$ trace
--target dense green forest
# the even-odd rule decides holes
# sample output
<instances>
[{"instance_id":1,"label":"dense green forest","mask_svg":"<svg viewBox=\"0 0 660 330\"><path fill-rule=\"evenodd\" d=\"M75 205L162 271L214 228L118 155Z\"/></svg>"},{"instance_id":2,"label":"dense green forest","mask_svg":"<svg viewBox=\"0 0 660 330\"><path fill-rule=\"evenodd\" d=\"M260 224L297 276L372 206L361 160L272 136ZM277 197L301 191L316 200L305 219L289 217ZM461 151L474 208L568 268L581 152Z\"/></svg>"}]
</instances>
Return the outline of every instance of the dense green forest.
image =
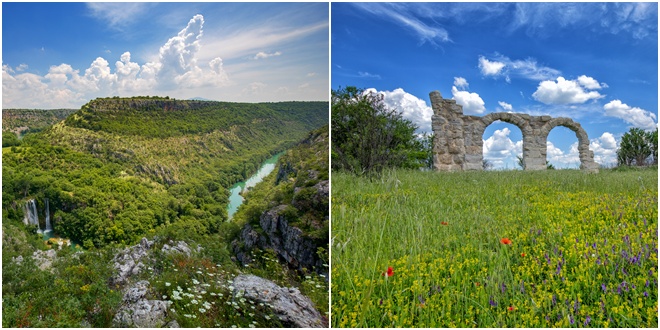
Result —
<instances>
[{"instance_id":1,"label":"dense green forest","mask_svg":"<svg viewBox=\"0 0 660 330\"><path fill-rule=\"evenodd\" d=\"M226 219L227 187L249 176L267 157L290 147L305 136L308 131L327 123L328 102L297 102L252 104L199 101L182 101L167 99L109 98L93 100L66 119L36 134L27 134L18 146L3 149L3 222L20 223L24 216L23 205L28 199L35 199L42 224L45 197L49 200L55 232L89 247L98 247L113 243L130 244L146 234L162 231L201 235L218 232Z\"/></svg>"},{"instance_id":2,"label":"dense green forest","mask_svg":"<svg viewBox=\"0 0 660 330\"><path fill-rule=\"evenodd\" d=\"M312 164L303 157L312 155L297 146L320 134L309 132L325 125L327 137L328 102L234 103L203 101L182 101L159 97L95 99L64 119L26 134L16 143L3 148L2 164L3 300L3 327L109 327L122 303L122 291L108 280L115 271L112 266L118 252L146 237L153 240L157 250L173 241L184 241L196 249L187 257L157 254L144 265L146 273L136 278L150 281L150 299L164 299L173 295L173 283L184 287L213 278L201 274L200 268L226 280L239 273L254 273L282 285L295 286L312 299L322 312L327 312L327 283L314 274L299 273L273 258L270 251L260 251L261 258L249 267L233 263L230 243L238 238L241 228L258 209L260 194L290 194L266 185L254 190L254 196L247 196L250 207L240 211L237 221L227 222L228 187L256 171L263 160L281 151L289 150L283 158L290 165L313 167L319 172L319 179L327 179L327 140L325 146L325 162ZM280 322L265 306L248 313L235 309L229 288L217 286L206 302L216 304L205 312L175 300L169 315L185 327L281 326ZM70 239L79 247L57 249L55 244L36 232L36 225L24 225L25 205L30 199L35 201L40 228L44 229L46 202L50 205L48 215L57 236ZM320 210L307 210L299 214L300 221L324 214L308 231L327 247L327 199ZM30 128L40 125L44 112L34 112L33 121L20 124ZM44 266L46 252L55 252L52 265ZM292 189L299 180L290 173L287 181Z\"/></svg>"}]
</instances>

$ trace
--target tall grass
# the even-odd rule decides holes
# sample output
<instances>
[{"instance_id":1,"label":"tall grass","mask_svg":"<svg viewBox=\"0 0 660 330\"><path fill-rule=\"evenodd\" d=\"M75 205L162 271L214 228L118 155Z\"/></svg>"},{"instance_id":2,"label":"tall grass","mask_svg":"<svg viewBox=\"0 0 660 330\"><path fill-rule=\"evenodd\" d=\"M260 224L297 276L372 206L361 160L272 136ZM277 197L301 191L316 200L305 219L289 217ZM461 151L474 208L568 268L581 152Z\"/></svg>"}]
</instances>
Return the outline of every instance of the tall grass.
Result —
<instances>
[{"instance_id":1,"label":"tall grass","mask_svg":"<svg viewBox=\"0 0 660 330\"><path fill-rule=\"evenodd\" d=\"M598 326L657 327L657 229L658 215L657 168L644 171L587 173L575 170L525 172L519 171L497 172L441 173L407 171L388 172L379 180L371 181L340 173L332 174L332 326L337 327L493 327L516 326L539 327ZM394 275L390 277L384 275L388 267L393 267ZM509 238L512 244L502 244L502 238Z\"/></svg>"}]
</instances>

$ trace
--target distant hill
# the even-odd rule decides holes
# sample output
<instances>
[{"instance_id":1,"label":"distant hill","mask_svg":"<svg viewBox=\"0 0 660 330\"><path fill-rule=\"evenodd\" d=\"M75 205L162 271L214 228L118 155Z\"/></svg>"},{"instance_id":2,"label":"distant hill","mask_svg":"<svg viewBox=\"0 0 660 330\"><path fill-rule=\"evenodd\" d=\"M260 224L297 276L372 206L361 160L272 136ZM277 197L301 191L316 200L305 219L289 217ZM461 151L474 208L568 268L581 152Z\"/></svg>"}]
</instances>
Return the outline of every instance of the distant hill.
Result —
<instances>
[{"instance_id":1,"label":"distant hill","mask_svg":"<svg viewBox=\"0 0 660 330\"><path fill-rule=\"evenodd\" d=\"M2 131L10 131L19 136L29 132L34 132L39 131L64 119L72 113L79 110L77 109L55 109L51 110L29 109L2 109Z\"/></svg>"},{"instance_id":2,"label":"distant hill","mask_svg":"<svg viewBox=\"0 0 660 330\"><path fill-rule=\"evenodd\" d=\"M206 101L215 101L213 100L212 100L200 97L192 97L194 98L190 98L187 100L191 100Z\"/></svg>"}]
</instances>

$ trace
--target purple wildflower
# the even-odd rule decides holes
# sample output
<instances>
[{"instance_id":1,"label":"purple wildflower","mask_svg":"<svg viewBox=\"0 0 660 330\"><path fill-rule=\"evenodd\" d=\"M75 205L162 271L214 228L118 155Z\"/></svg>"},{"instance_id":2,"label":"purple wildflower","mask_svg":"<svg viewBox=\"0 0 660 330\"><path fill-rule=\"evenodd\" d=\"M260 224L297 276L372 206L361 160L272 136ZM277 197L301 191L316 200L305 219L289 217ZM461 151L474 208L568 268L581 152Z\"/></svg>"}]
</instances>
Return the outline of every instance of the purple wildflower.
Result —
<instances>
[{"instance_id":1,"label":"purple wildflower","mask_svg":"<svg viewBox=\"0 0 660 330\"><path fill-rule=\"evenodd\" d=\"M605 284L603 284L605 283L601 284L601 287L604 293L605 293L607 289Z\"/></svg>"},{"instance_id":2,"label":"purple wildflower","mask_svg":"<svg viewBox=\"0 0 660 330\"><path fill-rule=\"evenodd\" d=\"M380 305L384 304L383 303L383 299L381 297L379 304Z\"/></svg>"},{"instance_id":3,"label":"purple wildflower","mask_svg":"<svg viewBox=\"0 0 660 330\"><path fill-rule=\"evenodd\" d=\"M649 282L647 278L645 285L645 287L648 287L649 286Z\"/></svg>"},{"instance_id":4,"label":"purple wildflower","mask_svg":"<svg viewBox=\"0 0 660 330\"><path fill-rule=\"evenodd\" d=\"M492 307L496 307L497 305L498 304L494 301L492 296L490 296L489 302Z\"/></svg>"},{"instance_id":5,"label":"purple wildflower","mask_svg":"<svg viewBox=\"0 0 660 330\"><path fill-rule=\"evenodd\" d=\"M556 271L556 273L554 274L559 275L561 271L561 263L558 263Z\"/></svg>"},{"instance_id":6,"label":"purple wildflower","mask_svg":"<svg viewBox=\"0 0 660 330\"><path fill-rule=\"evenodd\" d=\"M597 244L595 242L592 244L592 248L596 249L597 248Z\"/></svg>"},{"instance_id":7,"label":"purple wildflower","mask_svg":"<svg viewBox=\"0 0 660 330\"><path fill-rule=\"evenodd\" d=\"M572 316L570 314L569 316L570 324L573 325L574 324L574 320Z\"/></svg>"},{"instance_id":8,"label":"purple wildflower","mask_svg":"<svg viewBox=\"0 0 660 330\"><path fill-rule=\"evenodd\" d=\"M587 314L584 324L584 326L586 326L590 323L591 319L592 318L588 315Z\"/></svg>"},{"instance_id":9,"label":"purple wildflower","mask_svg":"<svg viewBox=\"0 0 660 330\"><path fill-rule=\"evenodd\" d=\"M574 304L574 313L578 314L577 313L579 309L580 305L579 301L576 300Z\"/></svg>"},{"instance_id":10,"label":"purple wildflower","mask_svg":"<svg viewBox=\"0 0 660 330\"><path fill-rule=\"evenodd\" d=\"M643 295L645 296L643 297L648 297L648 292L646 291L644 291Z\"/></svg>"},{"instance_id":11,"label":"purple wildflower","mask_svg":"<svg viewBox=\"0 0 660 330\"><path fill-rule=\"evenodd\" d=\"M501 290L502 294L504 294L506 290L506 286L505 283L502 283L501 286Z\"/></svg>"},{"instance_id":12,"label":"purple wildflower","mask_svg":"<svg viewBox=\"0 0 660 330\"><path fill-rule=\"evenodd\" d=\"M552 299L552 305L555 306L556 304L556 296L557 295L553 294Z\"/></svg>"}]
</instances>

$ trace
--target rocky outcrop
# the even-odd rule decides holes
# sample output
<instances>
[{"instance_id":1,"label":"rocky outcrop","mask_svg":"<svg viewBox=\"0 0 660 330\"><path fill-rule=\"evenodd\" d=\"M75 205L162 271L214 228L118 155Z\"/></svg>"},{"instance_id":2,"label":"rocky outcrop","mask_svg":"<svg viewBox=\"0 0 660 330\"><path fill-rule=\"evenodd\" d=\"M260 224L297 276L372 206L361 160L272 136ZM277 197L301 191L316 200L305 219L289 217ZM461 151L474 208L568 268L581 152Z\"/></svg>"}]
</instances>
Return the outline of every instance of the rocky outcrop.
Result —
<instances>
[{"instance_id":1,"label":"rocky outcrop","mask_svg":"<svg viewBox=\"0 0 660 330\"><path fill-rule=\"evenodd\" d=\"M154 242L150 241L143 237L140 244L130 247L128 247L119 252L113 259L114 267L117 271L117 274L112 277L111 282L116 285L123 285L127 283L128 278L139 274L145 267L143 260L147 256L150 249L153 246Z\"/></svg>"},{"instance_id":2,"label":"rocky outcrop","mask_svg":"<svg viewBox=\"0 0 660 330\"><path fill-rule=\"evenodd\" d=\"M234 297L238 297L242 296L257 302L272 306L272 311L286 327L296 327L311 328L328 327L327 322L315 308L311 300L301 294L297 288L289 288L281 287L273 282L254 275L240 275L234 278L233 283L234 289L233 293Z\"/></svg>"},{"instance_id":3,"label":"rocky outcrop","mask_svg":"<svg viewBox=\"0 0 660 330\"><path fill-rule=\"evenodd\" d=\"M149 285L149 281L140 281L125 290L122 303L113 320L113 327L130 327L151 328L162 327L166 325L170 327L179 327L176 321L168 323L168 307L172 302L168 301L154 300L147 299Z\"/></svg>"},{"instance_id":4,"label":"rocky outcrop","mask_svg":"<svg viewBox=\"0 0 660 330\"><path fill-rule=\"evenodd\" d=\"M272 249L277 255L283 259L293 268L300 270L304 268L308 270L313 270L320 274L328 276L327 267L323 267L323 262L317 254L318 246L314 239L306 235L300 228L290 225L286 213L287 205L280 205L263 213L260 217L259 225L264 235L259 234L249 223L242 229L240 238L243 243L242 249L236 241L233 243L234 251L238 260L245 265L252 261L249 251L255 247L261 249Z\"/></svg>"},{"instance_id":5,"label":"rocky outcrop","mask_svg":"<svg viewBox=\"0 0 660 330\"><path fill-rule=\"evenodd\" d=\"M146 238L142 238L141 242L137 245L125 248L115 255L113 259L114 267L117 272L111 279L111 283L117 285L123 285L127 283L128 279L132 276L138 275L145 267L144 263L148 261L149 253L154 244L154 241L150 241ZM164 244L160 251L167 253L181 253L187 256L191 256L191 250L186 242L180 241L175 243L170 240L169 244Z\"/></svg>"},{"instance_id":6,"label":"rocky outcrop","mask_svg":"<svg viewBox=\"0 0 660 330\"><path fill-rule=\"evenodd\" d=\"M182 254L188 256L192 255L191 254L191 250L187 244L187 243L182 241L178 241L176 244L171 246L167 244L164 244L161 250L162 251L167 254L176 253ZM174 244L171 242L170 240L170 244Z\"/></svg>"}]
</instances>

